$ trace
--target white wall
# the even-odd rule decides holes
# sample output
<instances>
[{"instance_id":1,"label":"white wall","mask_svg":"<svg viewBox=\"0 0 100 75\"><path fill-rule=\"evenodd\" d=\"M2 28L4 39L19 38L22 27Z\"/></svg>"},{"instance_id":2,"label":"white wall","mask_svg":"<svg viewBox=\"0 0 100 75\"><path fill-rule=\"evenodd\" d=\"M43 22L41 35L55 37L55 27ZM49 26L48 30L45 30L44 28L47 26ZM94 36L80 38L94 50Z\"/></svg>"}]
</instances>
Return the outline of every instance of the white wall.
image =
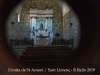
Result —
<instances>
[{"instance_id":1,"label":"white wall","mask_svg":"<svg viewBox=\"0 0 100 75\"><path fill-rule=\"evenodd\" d=\"M26 1L27 0L24 0L22 1L13 9L20 15L22 8L24 5Z\"/></svg>"},{"instance_id":2,"label":"white wall","mask_svg":"<svg viewBox=\"0 0 100 75\"><path fill-rule=\"evenodd\" d=\"M63 14L63 16L71 10L71 7L63 0L55 0L60 6L62 10Z\"/></svg>"}]
</instances>

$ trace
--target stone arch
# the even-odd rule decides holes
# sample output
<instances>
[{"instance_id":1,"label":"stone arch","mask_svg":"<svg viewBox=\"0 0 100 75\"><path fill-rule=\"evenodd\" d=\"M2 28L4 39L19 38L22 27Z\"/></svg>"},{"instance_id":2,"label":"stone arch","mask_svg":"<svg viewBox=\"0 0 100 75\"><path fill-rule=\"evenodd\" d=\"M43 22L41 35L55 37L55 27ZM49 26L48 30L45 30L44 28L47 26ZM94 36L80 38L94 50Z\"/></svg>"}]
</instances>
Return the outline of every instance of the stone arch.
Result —
<instances>
[{"instance_id":1,"label":"stone arch","mask_svg":"<svg viewBox=\"0 0 100 75\"><path fill-rule=\"evenodd\" d=\"M59 34L62 35L63 27L63 17L62 10L58 4L53 0L27 0L23 7L22 6L21 15L21 21L24 22L22 21L29 22L30 22L30 16L29 12L30 8L34 8L35 4L37 6L37 10L45 10L46 8L47 3L49 8L51 5L52 7L53 12L54 10L53 19L53 30L54 34L57 32L61 33ZM57 31L56 27L58 27L59 31Z\"/></svg>"}]
</instances>

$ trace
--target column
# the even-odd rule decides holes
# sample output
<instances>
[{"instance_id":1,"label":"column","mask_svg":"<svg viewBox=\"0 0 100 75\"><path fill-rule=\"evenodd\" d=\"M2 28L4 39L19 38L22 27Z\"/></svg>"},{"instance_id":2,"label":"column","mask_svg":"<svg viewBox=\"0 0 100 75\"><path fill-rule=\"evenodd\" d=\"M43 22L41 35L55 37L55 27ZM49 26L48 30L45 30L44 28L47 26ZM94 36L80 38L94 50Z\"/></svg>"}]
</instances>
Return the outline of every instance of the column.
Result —
<instances>
[{"instance_id":1,"label":"column","mask_svg":"<svg viewBox=\"0 0 100 75\"><path fill-rule=\"evenodd\" d=\"M32 19L32 31L34 26L34 29L36 29L36 18L34 16Z\"/></svg>"},{"instance_id":2,"label":"column","mask_svg":"<svg viewBox=\"0 0 100 75\"><path fill-rule=\"evenodd\" d=\"M37 23L37 24L36 28L39 29L39 25L38 18L39 20L38 16L36 21Z\"/></svg>"},{"instance_id":3,"label":"column","mask_svg":"<svg viewBox=\"0 0 100 75\"><path fill-rule=\"evenodd\" d=\"M50 40L51 38L50 42L51 44L53 40L53 36L52 27L52 18L50 18L50 23L51 21L50 26Z\"/></svg>"},{"instance_id":4,"label":"column","mask_svg":"<svg viewBox=\"0 0 100 75\"><path fill-rule=\"evenodd\" d=\"M32 17L30 17L30 39L34 38L33 37L32 28Z\"/></svg>"},{"instance_id":5,"label":"column","mask_svg":"<svg viewBox=\"0 0 100 75\"><path fill-rule=\"evenodd\" d=\"M37 28L37 16L36 18L36 30Z\"/></svg>"},{"instance_id":6,"label":"column","mask_svg":"<svg viewBox=\"0 0 100 75\"><path fill-rule=\"evenodd\" d=\"M47 19L48 19L46 16L45 28L46 29L48 29Z\"/></svg>"},{"instance_id":7,"label":"column","mask_svg":"<svg viewBox=\"0 0 100 75\"><path fill-rule=\"evenodd\" d=\"M35 29L35 36L36 38L36 34L37 24L37 17L35 17L35 27L34 25Z\"/></svg>"},{"instance_id":8,"label":"column","mask_svg":"<svg viewBox=\"0 0 100 75\"><path fill-rule=\"evenodd\" d=\"M32 29L33 31L33 26L35 31L36 27L36 18L34 16L32 19ZM33 32L35 33L35 35L33 36L34 42L34 44L36 44L36 31Z\"/></svg>"},{"instance_id":9,"label":"column","mask_svg":"<svg viewBox=\"0 0 100 75\"><path fill-rule=\"evenodd\" d=\"M51 23L51 32L52 30L52 18L50 18L51 22L50 25Z\"/></svg>"},{"instance_id":10,"label":"column","mask_svg":"<svg viewBox=\"0 0 100 75\"><path fill-rule=\"evenodd\" d=\"M49 17L47 19L47 25L48 25L47 29L50 30L49 26L50 28L50 24Z\"/></svg>"}]
</instances>

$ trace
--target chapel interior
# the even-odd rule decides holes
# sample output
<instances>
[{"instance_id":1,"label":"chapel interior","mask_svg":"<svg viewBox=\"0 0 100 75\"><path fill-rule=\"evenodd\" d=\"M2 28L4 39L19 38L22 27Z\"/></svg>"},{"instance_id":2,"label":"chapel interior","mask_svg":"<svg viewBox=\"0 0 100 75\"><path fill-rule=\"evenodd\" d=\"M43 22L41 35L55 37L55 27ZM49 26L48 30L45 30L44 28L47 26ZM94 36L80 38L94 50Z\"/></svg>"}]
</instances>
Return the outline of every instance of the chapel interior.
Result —
<instances>
[{"instance_id":1,"label":"chapel interior","mask_svg":"<svg viewBox=\"0 0 100 75\"><path fill-rule=\"evenodd\" d=\"M24 0L18 4L11 12L8 18L6 25L6 35L9 47L13 50L12 51L16 57L17 57L22 61L28 62L34 66L53 66L58 65L62 66L62 64L66 64L68 60L68 59L74 52L78 47L80 39L80 23L79 19L77 15L71 7L65 2L61 0Z\"/></svg>"}]
</instances>

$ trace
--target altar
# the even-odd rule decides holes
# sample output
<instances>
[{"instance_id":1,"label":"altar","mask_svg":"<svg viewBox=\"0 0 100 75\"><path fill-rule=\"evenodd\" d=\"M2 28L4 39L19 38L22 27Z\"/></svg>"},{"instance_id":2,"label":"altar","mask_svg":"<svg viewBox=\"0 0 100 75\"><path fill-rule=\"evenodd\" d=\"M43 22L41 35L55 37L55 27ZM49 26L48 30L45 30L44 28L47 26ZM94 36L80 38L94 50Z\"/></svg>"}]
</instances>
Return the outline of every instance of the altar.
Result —
<instances>
[{"instance_id":1,"label":"altar","mask_svg":"<svg viewBox=\"0 0 100 75\"><path fill-rule=\"evenodd\" d=\"M51 44L53 39L52 24L53 10L52 9L40 10L34 9L30 9L29 14L30 12L30 31L31 29L30 34L30 39L34 39L34 45L45 46Z\"/></svg>"},{"instance_id":2,"label":"altar","mask_svg":"<svg viewBox=\"0 0 100 75\"><path fill-rule=\"evenodd\" d=\"M49 36L36 36L36 41L37 45L42 46L48 46L50 44L49 40Z\"/></svg>"}]
</instances>

